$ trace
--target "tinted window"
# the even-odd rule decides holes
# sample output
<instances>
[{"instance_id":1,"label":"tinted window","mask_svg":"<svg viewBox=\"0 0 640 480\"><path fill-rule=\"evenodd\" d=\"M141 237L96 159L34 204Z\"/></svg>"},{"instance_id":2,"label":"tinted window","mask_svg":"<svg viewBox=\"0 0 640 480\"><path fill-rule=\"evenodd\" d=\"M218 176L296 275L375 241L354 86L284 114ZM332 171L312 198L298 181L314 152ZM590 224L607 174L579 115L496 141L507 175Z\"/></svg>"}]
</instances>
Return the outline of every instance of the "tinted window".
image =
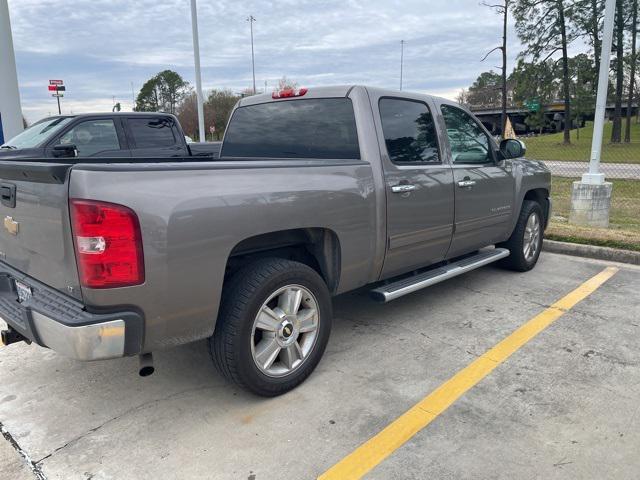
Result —
<instances>
[{"instance_id":1,"label":"tinted window","mask_svg":"<svg viewBox=\"0 0 640 480\"><path fill-rule=\"evenodd\" d=\"M132 133L136 148L147 148L168 147L176 144L176 140L173 131L173 123L171 119L167 118L131 118L127 120L129 128Z\"/></svg>"},{"instance_id":2,"label":"tinted window","mask_svg":"<svg viewBox=\"0 0 640 480\"><path fill-rule=\"evenodd\" d=\"M492 161L489 138L484 131L470 115L461 109L447 105L442 105L441 109L444 118L454 163L474 164L475 163L486 163Z\"/></svg>"},{"instance_id":3,"label":"tinted window","mask_svg":"<svg viewBox=\"0 0 640 480\"><path fill-rule=\"evenodd\" d=\"M386 146L391 161L398 163L406 163L439 162L439 157L437 139L433 118L426 104L414 101L389 98L382 98L379 103L379 107Z\"/></svg>"},{"instance_id":4,"label":"tinted window","mask_svg":"<svg viewBox=\"0 0 640 480\"><path fill-rule=\"evenodd\" d=\"M118 150L120 147L114 123L112 119L101 119L97 120L90 120L82 122L72 128L61 137L59 142L60 144L75 145L78 151L78 156L89 156L106 151Z\"/></svg>"},{"instance_id":5,"label":"tinted window","mask_svg":"<svg viewBox=\"0 0 640 480\"><path fill-rule=\"evenodd\" d=\"M320 99L281 101L236 108L225 135L222 152L222 156L239 157L294 158L355 159L360 158L353 107L349 98L328 98Z\"/></svg>"}]
</instances>

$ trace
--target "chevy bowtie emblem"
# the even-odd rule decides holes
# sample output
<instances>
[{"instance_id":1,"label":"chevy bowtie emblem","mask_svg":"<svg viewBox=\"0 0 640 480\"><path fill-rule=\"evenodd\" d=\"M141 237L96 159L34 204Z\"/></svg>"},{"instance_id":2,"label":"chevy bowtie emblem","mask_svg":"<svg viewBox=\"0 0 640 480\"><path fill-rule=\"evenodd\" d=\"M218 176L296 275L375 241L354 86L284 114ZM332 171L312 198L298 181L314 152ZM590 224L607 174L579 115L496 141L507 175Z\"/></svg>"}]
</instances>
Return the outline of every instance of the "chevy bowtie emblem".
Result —
<instances>
[{"instance_id":1,"label":"chevy bowtie emblem","mask_svg":"<svg viewBox=\"0 0 640 480\"><path fill-rule=\"evenodd\" d=\"M4 226L7 231L11 234L13 235L17 235L19 230L19 222L15 221L11 216L6 216L4 219Z\"/></svg>"}]
</instances>

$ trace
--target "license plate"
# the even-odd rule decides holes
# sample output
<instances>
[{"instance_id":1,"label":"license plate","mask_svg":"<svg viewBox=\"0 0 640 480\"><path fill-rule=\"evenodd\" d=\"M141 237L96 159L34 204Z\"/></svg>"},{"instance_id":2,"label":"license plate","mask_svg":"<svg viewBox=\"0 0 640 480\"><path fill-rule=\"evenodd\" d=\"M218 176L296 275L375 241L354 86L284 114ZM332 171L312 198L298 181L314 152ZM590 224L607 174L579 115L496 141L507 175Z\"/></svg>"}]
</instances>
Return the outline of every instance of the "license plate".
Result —
<instances>
[{"instance_id":1,"label":"license plate","mask_svg":"<svg viewBox=\"0 0 640 480\"><path fill-rule=\"evenodd\" d=\"M27 301L32 297L32 291L30 287L15 279L15 283L18 296L18 300L21 304Z\"/></svg>"}]
</instances>

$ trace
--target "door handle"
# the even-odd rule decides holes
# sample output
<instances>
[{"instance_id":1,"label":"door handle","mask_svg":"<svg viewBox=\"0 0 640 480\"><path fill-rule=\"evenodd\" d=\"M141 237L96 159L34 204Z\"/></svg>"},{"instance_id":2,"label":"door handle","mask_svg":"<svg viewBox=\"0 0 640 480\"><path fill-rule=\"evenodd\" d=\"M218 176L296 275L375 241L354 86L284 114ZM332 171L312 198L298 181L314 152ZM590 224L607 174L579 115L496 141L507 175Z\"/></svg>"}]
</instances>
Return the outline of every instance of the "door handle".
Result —
<instances>
[{"instance_id":1,"label":"door handle","mask_svg":"<svg viewBox=\"0 0 640 480\"><path fill-rule=\"evenodd\" d=\"M396 185L391 187L393 193L402 193L409 192L417 189L415 188L418 188L414 185L408 184L399 184L401 185Z\"/></svg>"},{"instance_id":2,"label":"door handle","mask_svg":"<svg viewBox=\"0 0 640 480\"><path fill-rule=\"evenodd\" d=\"M458 182L458 186L462 188L465 188L474 186L476 183L476 181L472 180L464 180Z\"/></svg>"}]
</instances>

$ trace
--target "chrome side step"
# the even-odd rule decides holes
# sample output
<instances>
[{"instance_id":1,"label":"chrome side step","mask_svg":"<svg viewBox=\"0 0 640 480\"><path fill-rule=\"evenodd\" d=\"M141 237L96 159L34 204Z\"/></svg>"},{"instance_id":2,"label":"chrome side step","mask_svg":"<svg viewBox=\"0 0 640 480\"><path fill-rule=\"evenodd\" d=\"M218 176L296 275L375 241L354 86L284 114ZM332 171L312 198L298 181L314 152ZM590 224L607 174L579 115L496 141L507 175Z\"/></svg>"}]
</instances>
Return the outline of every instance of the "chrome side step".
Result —
<instances>
[{"instance_id":1,"label":"chrome side step","mask_svg":"<svg viewBox=\"0 0 640 480\"><path fill-rule=\"evenodd\" d=\"M371 291L372 297L376 300L385 303L400 297L416 291L441 282L509 256L509 249L499 248L481 251L474 255L428 271L381 286Z\"/></svg>"}]
</instances>

